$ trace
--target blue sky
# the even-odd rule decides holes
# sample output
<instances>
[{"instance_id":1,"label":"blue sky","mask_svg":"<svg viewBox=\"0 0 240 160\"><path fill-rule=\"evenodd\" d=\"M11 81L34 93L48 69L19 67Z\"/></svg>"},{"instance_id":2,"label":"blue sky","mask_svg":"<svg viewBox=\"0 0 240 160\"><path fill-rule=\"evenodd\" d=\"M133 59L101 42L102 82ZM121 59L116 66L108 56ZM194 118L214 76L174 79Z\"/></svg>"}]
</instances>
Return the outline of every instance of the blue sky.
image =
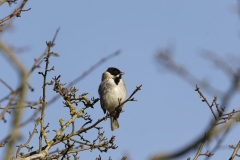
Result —
<instances>
[{"instance_id":1,"label":"blue sky","mask_svg":"<svg viewBox=\"0 0 240 160\"><path fill-rule=\"evenodd\" d=\"M158 51L169 47L173 47L174 58L176 62L188 68L191 73L201 80L205 80L223 92L228 88L230 83L229 78L208 61L201 58L201 50L210 50L227 60L233 55L239 55L239 18L236 12L237 0L214 0L210 1L206 0L197 1L185 0L177 1L161 0L141 1L137 0L125 1L53 1L29 1L24 9L31 8L29 12L23 12L20 18L15 18L12 22L12 28L2 34L2 39L8 44L15 47L24 47L26 52L17 54L28 69L32 66L34 58L38 57L44 50L46 41L51 40L57 28L61 28L56 41L56 46L51 50L61 55L57 58L51 58L49 66L55 66L56 71L49 73L48 81L61 73L61 81L67 83L77 77L102 58L119 49L122 51L120 55L103 64L83 80L75 85L79 90L79 94L89 92L88 97L99 97L97 92L102 73L109 67L116 67L126 73L123 77L127 86L129 96L137 85L143 84L142 90L134 96L138 101L127 103L124 107L125 112L121 114L119 121L121 128L111 133L109 120L101 124L105 129L106 138L116 134L117 150L110 150L106 153L100 153L97 149L92 152L87 151L80 153L81 159L94 159L100 154L104 160L110 156L114 159L119 159L124 155L128 155L130 159L147 159L155 153L175 151L190 143L198 136L202 136L212 117L210 110L200 99L198 94L194 90L196 85L190 85L180 78L162 68L155 59ZM46 110L46 123L50 123L50 137L54 136L53 130L59 128L58 122L59 118L69 119L68 109L63 107L61 99ZM226 147L228 145L236 145L239 140L239 128L235 127L223 143L225 147L214 154L211 159L228 159L233 151ZM0 59L1 66L0 77L16 88L18 82L17 73L1 54ZM28 94L28 100L37 101L41 95L42 77L36 72L43 71L43 67L34 72L29 81L36 91ZM87 112L96 120L104 116L99 103ZM14 10L15 4L10 9L6 4L1 7L0 15L5 15ZM230 104L229 108L239 108L239 99L236 95ZM21 130L21 134L28 135L34 124L32 123ZM178 159L193 158L197 151L192 151ZM46 99L51 99L55 94L49 85ZM7 129L1 135L6 135L10 123L5 124L1 121L0 126ZM23 119L31 115L32 110L24 110ZM8 91L1 83L1 97ZM30 145L38 144L38 135L36 135ZM207 98L211 102L214 95L205 93ZM96 132L89 132L87 137L94 137ZM210 145L202 151L211 150ZM8 114L5 119L11 119ZM4 152L1 148L0 155ZM26 142L26 136L22 138Z\"/></svg>"}]
</instances>

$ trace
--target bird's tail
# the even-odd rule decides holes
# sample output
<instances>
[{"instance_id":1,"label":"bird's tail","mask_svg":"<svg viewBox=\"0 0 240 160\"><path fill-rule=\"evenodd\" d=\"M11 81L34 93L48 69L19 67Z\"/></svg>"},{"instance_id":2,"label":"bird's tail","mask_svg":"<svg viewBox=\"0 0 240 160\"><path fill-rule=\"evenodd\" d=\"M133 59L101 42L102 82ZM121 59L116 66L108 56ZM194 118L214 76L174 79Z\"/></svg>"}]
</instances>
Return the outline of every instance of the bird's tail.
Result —
<instances>
[{"instance_id":1,"label":"bird's tail","mask_svg":"<svg viewBox=\"0 0 240 160\"><path fill-rule=\"evenodd\" d=\"M117 120L117 118L111 117L110 116L111 126L111 130L113 131L118 128L119 128L119 124Z\"/></svg>"}]
</instances>

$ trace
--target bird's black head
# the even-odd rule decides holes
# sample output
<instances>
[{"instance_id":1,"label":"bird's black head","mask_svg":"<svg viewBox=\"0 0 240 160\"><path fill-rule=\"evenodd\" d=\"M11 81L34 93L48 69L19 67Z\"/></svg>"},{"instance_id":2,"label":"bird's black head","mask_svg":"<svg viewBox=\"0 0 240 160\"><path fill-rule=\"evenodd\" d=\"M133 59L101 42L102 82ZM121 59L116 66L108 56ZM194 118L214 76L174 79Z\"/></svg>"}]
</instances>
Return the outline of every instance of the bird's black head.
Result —
<instances>
[{"instance_id":1,"label":"bird's black head","mask_svg":"<svg viewBox=\"0 0 240 160\"><path fill-rule=\"evenodd\" d=\"M107 69L107 73L108 72L112 75L116 76L120 74L121 73L122 73L119 69L112 67L111 67Z\"/></svg>"},{"instance_id":2,"label":"bird's black head","mask_svg":"<svg viewBox=\"0 0 240 160\"><path fill-rule=\"evenodd\" d=\"M120 81L121 77L124 73L119 70L119 69L112 67L111 67L107 69L107 73L108 72L112 75L114 76L114 80L116 84L117 86Z\"/></svg>"}]
</instances>

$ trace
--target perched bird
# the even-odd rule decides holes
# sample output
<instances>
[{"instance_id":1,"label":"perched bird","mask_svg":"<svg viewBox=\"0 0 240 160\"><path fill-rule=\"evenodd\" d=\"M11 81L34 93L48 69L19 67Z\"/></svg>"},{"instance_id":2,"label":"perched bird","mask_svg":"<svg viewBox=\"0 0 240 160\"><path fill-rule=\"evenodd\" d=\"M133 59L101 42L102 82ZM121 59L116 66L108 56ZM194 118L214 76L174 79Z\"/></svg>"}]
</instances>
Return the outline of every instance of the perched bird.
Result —
<instances>
[{"instance_id":1,"label":"perched bird","mask_svg":"<svg viewBox=\"0 0 240 160\"><path fill-rule=\"evenodd\" d=\"M126 95L127 93L125 84L123 80L122 79L122 75L125 74L118 69L113 67L109 67L102 75L102 77L100 85L98 91L100 98L100 103L104 113L106 113L106 109L109 112L110 116L111 126L111 130L113 131L118 128L119 128L119 124L117 120L119 117L120 113L122 110L123 105L122 104L119 108L119 104L124 102L126 99Z\"/></svg>"}]
</instances>

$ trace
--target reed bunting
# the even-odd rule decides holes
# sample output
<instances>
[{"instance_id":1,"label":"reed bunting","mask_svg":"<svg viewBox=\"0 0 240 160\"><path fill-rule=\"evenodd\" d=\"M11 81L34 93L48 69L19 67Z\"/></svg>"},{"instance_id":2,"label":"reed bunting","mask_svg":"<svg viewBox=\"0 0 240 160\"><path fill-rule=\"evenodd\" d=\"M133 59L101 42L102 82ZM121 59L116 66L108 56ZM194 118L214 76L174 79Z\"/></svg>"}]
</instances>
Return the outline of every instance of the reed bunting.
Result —
<instances>
[{"instance_id":1,"label":"reed bunting","mask_svg":"<svg viewBox=\"0 0 240 160\"><path fill-rule=\"evenodd\" d=\"M113 131L118 128L119 128L119 124L117 119L118 119L120 114L122 110L123 105L121 105L118 109L119 104L124 102L126 99L126 95L127 93L125 84L123 80L122 79L122 75L125 74L118 69L113 67L109 67L102 75L102 77L101 82L98 91L100 98L100 103L104 113L106 113L106 111L108 111L110 115L111 129Z\"/></svg>"}]
</instances>

